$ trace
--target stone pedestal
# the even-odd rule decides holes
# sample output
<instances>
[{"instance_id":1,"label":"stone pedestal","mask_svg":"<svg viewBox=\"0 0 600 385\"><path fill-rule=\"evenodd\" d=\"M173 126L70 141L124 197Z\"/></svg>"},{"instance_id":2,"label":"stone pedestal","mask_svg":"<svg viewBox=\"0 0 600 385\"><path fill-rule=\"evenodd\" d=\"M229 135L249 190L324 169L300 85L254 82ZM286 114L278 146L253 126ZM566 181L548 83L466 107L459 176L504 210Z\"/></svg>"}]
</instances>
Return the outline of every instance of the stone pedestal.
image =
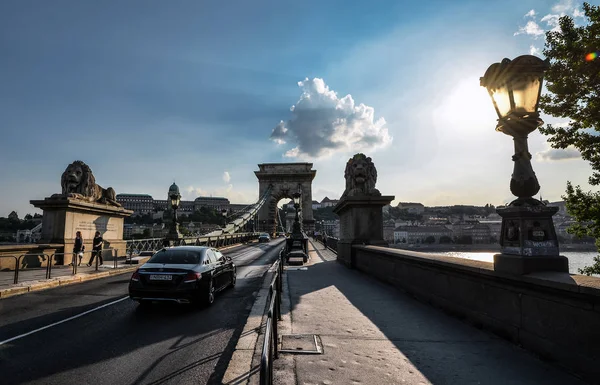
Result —
<instances>
[{"instance_id":1,"label":"stone pedestal","mask_svg":"<svg viewBox=\"0 0 600 385\"><path fill-rule=\"evenodd\" d=\"M63 244L65 253L71 253L73 249L76 231L81 231L83 237L86 252L92 250L92 242L95 232L99 231L104 240L104 248L112 248L117 250L117 255L126 255L126 243L123 239L123 228L124 218L132 215L133 211L111 205L87 202L79 199L62 197L60 198L47 198L43 200L35 200L29 201L32 205L43 210L41 243ZM71 263L71 256L67 255L63 263Z\"/></svg>"},{"instance_id":2,"label":"stone pedestal","mask_svg":"<svg viewBox=\"0 0 600 385\"><path fill-rule=\"evenodd\" d=\"M383 238L383 219L382 210L383 206L387 205L396 198L393 196L365 196L359 196L343 197L333 210L340 218L340 238L337 245L337 257L339 261L354 269L355 265L355 258L352 245L359 244L382 246L390 246Z\"/></svg>"},{"instance_id":3,"label":"stone pedestal","mask_svg":"<svg viewBox=\"0 0 600 385\"><path fill-rule=\"evenodd\" d=\"M559 255L558 240L553 223L552 216L558 211L558 207L548 207L540 203L533 205L528 204L498 208L497 213L502 217L501 238L500 236L501 254L494 255L494 270L514 274L526 274L538 271L549 271L568 272L568 258ZM537 203L532 198L530 202Z\"/></svg>"}]
</instances>

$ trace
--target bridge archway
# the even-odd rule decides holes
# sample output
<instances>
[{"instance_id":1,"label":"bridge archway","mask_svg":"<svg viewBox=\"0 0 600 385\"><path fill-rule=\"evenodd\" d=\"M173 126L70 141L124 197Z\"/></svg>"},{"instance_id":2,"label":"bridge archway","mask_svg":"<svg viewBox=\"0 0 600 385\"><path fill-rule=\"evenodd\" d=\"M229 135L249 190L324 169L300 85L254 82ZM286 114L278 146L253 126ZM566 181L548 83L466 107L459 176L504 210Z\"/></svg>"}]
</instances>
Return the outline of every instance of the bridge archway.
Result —
<instances>
[{"instance_id":1,"label":"bridge archway","mask_svg":"<svg viewBox=\"0 0 600 385\"><path fill-rule=\"evenodd\" d=\"M267 163L258 165L259 171L254 172L259 181L259 197L261 197L268 191L270 191L270 195L265 203L258 212L258 229L272 234L276 232L278 224L277 203L282 199L293 199L292 195L296 192L300 192L301 196L301 205L300 219L303 226L303 230L308 233L314 231L314 222L312 208L312 183L317 171L312 169L313 163Z\"/></svg>"}]
</instances>

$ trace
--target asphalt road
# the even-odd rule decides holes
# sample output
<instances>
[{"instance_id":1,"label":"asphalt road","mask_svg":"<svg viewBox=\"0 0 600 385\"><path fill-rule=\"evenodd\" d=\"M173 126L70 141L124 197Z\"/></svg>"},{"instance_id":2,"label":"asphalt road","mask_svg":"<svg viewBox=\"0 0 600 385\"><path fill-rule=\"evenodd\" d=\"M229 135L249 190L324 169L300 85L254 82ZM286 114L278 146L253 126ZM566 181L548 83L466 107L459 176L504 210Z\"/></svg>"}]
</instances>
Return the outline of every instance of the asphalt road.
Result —
<instances>
[{"instance_id":1,"label":"asphalt road","mask_svg":"<svg viewBox=\"0 0 600 385\"><path fill-rule=\"evenodd\" d=\"M0 300L0 384L18 384L218 384L225 372L266 270L275 259L282 245L282 240L276 239L267 244L254 244L228 250L223 253L231 256L237 266L237 286L220 293L212 307L202 309L172 304L156 304L148 308L139 308L137 303L127 298L127 285L131 274L127 274Z\"/></svg>"}]
</instances>

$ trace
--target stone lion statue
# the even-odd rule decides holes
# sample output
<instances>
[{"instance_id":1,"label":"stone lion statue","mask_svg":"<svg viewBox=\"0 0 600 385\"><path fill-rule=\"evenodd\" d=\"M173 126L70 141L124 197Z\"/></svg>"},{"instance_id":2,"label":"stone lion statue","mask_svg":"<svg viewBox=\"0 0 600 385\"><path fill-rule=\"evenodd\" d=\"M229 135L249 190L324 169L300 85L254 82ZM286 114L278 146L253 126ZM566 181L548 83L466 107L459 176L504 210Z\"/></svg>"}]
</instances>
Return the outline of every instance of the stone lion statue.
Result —
<instances>
[{"instance_id":1,"label":"stone lion statue","mask_svg":"<svg viewBox=\"0 0 600 385\"><path fill-rule=\"evenodd\" d=\"M63 173L61 177L62 194L56 194L52 197L66 197L75 198L87 201L107 204L119 207L122 207L116 200L116 195L114 189L110 187L105 189L95 183L95 178L89 166L82 161L78 160L70 164Z\"/></svg>"},{"instance_id":2,"label":"stone lion statue","mask_svg":"<svg viewBox=\"0 0 600 385\"><path fill-rule=\"evenodd\" d=\"M342 197L349 196L381 196L381 193L375 187L377 179L377 172L371 158L361 153L358 153L348 160L345 170L346 187Z\"/></svg>"}]
</instances>

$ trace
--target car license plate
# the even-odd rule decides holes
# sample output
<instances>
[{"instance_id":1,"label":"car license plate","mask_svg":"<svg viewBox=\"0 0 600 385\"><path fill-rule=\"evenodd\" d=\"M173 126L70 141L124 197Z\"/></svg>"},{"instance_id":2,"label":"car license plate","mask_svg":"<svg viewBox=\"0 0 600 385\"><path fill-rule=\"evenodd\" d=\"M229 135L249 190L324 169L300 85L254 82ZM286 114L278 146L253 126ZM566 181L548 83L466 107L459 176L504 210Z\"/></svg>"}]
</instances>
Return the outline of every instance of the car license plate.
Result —
<instances>
[{"instance_id":1,"label":"car license plate","mask_svg":"<svg viewBox=\"0 0 600 385\"><path fill-rule=\"evenodd\" d=\"M150 280L171 281L169 280L172 280L172 275L166 275L162 274L164 275L150 275Z\"/></svg>"}]
</instances>

